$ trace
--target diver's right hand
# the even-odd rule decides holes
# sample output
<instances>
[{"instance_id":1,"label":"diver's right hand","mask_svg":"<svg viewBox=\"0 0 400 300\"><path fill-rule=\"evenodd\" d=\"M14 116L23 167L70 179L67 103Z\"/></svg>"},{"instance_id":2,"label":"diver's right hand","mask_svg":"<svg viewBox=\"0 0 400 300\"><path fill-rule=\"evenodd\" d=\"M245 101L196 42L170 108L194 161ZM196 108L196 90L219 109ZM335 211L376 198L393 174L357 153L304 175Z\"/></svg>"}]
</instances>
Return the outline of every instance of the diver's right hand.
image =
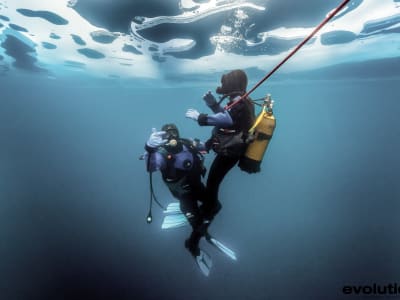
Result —
<instances>
[{"instance_id":1,"label":"diver's right hand","mask_svg":"<svg viewBox=\"0 0 400 300\"><path fill-rule=\"evenodd\" d=\"M203 99L209 107L214 106L214 105L218 103L217 102L215 96L210 92L212 91L208 91L203 97Z\"/></svg>"},{"instance_id":2,"label":"diver's right hand","mask_svg":"<svg viewBox=\"0 0 400 300\"><path fill-rule=\"evenodd\" d=\"M200 113L195 109L188 109L185 115L186 117L195 121L197 121L199 117Z\"/></svg>"},{"instance_id":3,"label":"diver's right hand","mask_svg":"<svg viewBox=\"0 0 400 300\"><path fill-rule=\"evenodd\" d=\"M168 139L164 139L163 136L167 133L164 131L157 131L155 127L154 129L153 127L152 132L146 144L150 147L152 148L156 148L165 144L168 142Z\"/></svg>"}]
</instances>

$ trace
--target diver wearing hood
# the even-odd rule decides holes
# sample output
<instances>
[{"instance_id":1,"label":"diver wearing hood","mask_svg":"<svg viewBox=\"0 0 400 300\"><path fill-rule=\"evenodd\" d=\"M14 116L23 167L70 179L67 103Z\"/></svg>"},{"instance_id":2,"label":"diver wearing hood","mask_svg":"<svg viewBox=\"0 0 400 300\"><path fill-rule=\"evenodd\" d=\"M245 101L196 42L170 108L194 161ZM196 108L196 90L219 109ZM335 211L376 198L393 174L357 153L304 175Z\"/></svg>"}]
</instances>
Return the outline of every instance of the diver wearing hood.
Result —
<instances>
[{"instance_id":1,"label":"diver wearing hood","mask_svg":"<svg viewBox=\"0 0 400 300\"><path fill-rule=\"evenodd\" d=\"M194 109L189 109L186 113L186 117L197 121L200 126L214 126L211 137L206 143L207 150L211 149L217 154L210 168L206 186L207 200L203 206L205 217L212 218L217 214L221 207L218 197L219 186L226 175L239 161L246 150L248 143L248 131L253 125L255 118L254 104L248 98L241 101L230 108L223 108L220 104L224 99L228 99L228 105L239 99L246 93L247 85L248 82L246 73L242 70L234 70L221 76L221 86L216 89L216 93L221 94L221 99L218 103L210 91L203 96L203 99L207 105L213 112L213 114L200 113Z\"/></svg>"},{"instance_id":2,"label":"diver wearing hood","mask_svg":"<svg viewBox=\"0 0 400 300\"><path fill-rule=\"evenodd\" d=\"M195 257L200 255L199 242L201 238L207 233L209 222L205 220L200 212L198 201L202 202L205 195L205 187L201 180L204 176L206 171L203 165L203 158L201 152L205 150L205 145L196 139L192 140L180 138L178 129L175 124L165 124L160 131L153 130L145 146L146 151L147 171L152 172L159 170L162 175L162 179L174 197L179 200L180 209L190 224L193 230L190 236L185 242L185 246L191 253Z\"/></svg>"}]
</instances>

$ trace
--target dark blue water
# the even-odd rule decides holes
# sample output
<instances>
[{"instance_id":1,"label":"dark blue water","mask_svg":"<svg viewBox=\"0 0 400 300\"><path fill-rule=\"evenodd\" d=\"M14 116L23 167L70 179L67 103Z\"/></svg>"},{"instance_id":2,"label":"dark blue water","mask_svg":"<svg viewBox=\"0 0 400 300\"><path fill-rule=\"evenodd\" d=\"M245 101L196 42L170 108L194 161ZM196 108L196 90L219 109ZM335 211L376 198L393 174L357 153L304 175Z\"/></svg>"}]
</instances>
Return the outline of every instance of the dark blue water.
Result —
<instances>
[{"instance_id":1,"label":"dark blue water","mask_svg":"<svg viewBox=\"0 0 400 300\"><path fill-rule=\"evenodd\" d=\"M268 83L255 92L254 99L270 92L276 102L277 129L259 174L249 175L236 168L228 175L221 188L222 210L209 230L237 252L238 262L233 262L205 244L215 263L208 279L198 271L192 258L182 245L190 230L186 228L161 231L162 211L154 208L154 221L150 226L145 222L149 196L148 176L143 162L138 160L152 127L160 128L165 122L176 122L184 136L206 139L211 131L184 118L185 109L193 107L206 111L200 95L216 86L189 88L140 88L134 85L88 81L53 80L19 74L1 78L0 119L0 276L0 299L194 299L348 299L353 297L343 294L343 286L400 283L399 201L400 197L400 101L399 79L280 81ZM157 197L166 204L172 199L157 174L154 181ZM207 158L208 166L214 157L211 153Z\"/></svg>"}]
</instances>

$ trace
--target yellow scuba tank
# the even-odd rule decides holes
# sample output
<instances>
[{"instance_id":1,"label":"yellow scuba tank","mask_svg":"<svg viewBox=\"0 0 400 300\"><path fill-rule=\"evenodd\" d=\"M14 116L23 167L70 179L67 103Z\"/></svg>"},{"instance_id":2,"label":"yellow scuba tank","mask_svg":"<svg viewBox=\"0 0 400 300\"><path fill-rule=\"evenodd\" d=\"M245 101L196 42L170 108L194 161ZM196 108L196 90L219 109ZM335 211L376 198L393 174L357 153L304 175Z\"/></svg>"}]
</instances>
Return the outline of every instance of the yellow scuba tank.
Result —
<instances>
[{"instance_id":1,"label":"yellow scuba tank","mask_svg":"<svg viewBox=\"0 0 400 300\"><path fill-rule=\"evenodd\" d=\"M261 163L270 141L273 135L276 125L276 120L273 114L272 109L273 102L269 94L264 101L263 108L261 112L258 116L253 126L249 131L250 135L253 136L253 140L248 146L244 155L240 158L239 165L240 169L246 172L251 173L255 173L260 172L261 168L260 167Z\"/></svg>"}]
</instances>

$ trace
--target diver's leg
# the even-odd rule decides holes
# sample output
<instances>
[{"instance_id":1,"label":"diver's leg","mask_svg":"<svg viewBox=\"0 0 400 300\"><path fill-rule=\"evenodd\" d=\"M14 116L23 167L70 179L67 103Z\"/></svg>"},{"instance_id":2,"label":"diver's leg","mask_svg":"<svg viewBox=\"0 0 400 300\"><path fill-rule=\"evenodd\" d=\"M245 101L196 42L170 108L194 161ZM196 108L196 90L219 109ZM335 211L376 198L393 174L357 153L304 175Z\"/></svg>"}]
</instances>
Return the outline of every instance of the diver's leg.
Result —
<instances>
[{"instance_id":1,"label":"diver's leg","mask_svg":"<svg viewBox=\"0 0 400 300\"><path fill-rule=\"evenodd\" d=\"M198 207L197 202L194 197L188 196L190 195L186 195L180 199L180 209L187 219L193 230L199 226L202 222L203 220Z\"/></svg>"},{"instance_id":2,"label":"diver's leg","mask_svg":"<svg viewBox=\"0 0 400 300\"><path fill-rule=\"evenodd\" d=\"M188 239L185 240L185 246L193 256L197 256L200 254L199 243L201 238L205 235L205 231L203 229L203 219L198 207L197 202L195 195L185 195L185 197L181 198L180 203L181 212L182 211L186 217L192 228L192 232Z\"/></svg>"},{"instance_id":3,"label":"diver's leg","mask_svg":"<svg viewBox=\"0 0 400 300\"><path fill-rule=\"evenodd\" d=\"M217 214L221 207L221 205L218 199L219 186L226 175L235 165L238 162L239 158L220 155L217 155L214 160L210 168L209 174L207 179L206 192L206 197L204 203L202 207L203 213L205 218L210 220Z\"/></svg>"}]
</instances>

